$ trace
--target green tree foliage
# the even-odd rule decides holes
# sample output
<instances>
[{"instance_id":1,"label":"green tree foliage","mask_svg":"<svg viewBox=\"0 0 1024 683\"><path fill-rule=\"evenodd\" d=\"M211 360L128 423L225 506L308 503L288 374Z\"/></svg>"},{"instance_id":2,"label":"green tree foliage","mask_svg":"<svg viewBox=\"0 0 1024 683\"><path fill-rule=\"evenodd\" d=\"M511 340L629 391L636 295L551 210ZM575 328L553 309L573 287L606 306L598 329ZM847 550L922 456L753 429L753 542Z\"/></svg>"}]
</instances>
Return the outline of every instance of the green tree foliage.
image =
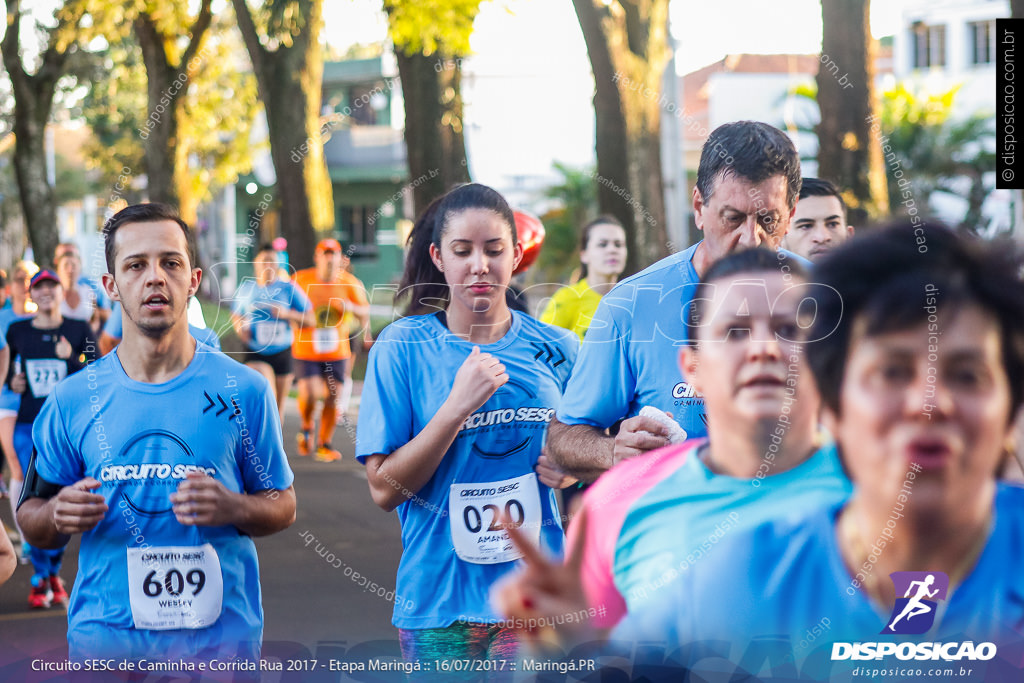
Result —
<instances>
[{"instance_id":1,"label":"green tree foliage","mask_svg":"<svg viewBox=\"0 0 1024 683\"><path fill-rule=\"evenodd\" d=\"M994 185L991 175L995 166L995 121L992 112L977 112L965 118L953 118L952 113L959 86L937 93L913 90L903 82L880 95L880 110L877 121L887 175L889 211L895 214L906 213L911 196L918 211L928 206L932 196L938 193L951 194L968 200L967 209L958 223L960 228L973 232L979 230L982 220L982 204ZM817 101L817 87L814 83L794 88L791 94ZM798 122L797 130L815 133L813 122ZM850 200L849 192L844 190L844 198ZM902 177L893 175L897 167Z\"/></svg>"},{"instance_id":2,"label":"green tree foliage","mask_svg":"<svg viewBox=\"0 0 1024 683\"><path fill-rule=\"evenodd\" d=\"M189 155L184 145L189 133L185 109L185 96L206 55L203 47L212 19L211 0L201 0L194 18L187 12L187 3L144 0L133 22L135 36L141 49L147 75L148 117L139 133L144 141L147 164L147 189L151 200L178 205L184 219L190 223L195 221L198 202L188 177Z\"/></svg>"},{"instance_id":3,"label":"green tree foliage","mask_svg":"<svg viewBox=\"0 0 1024 683\"><path fill-rule=\"evenodd\" d=\"M428 56L437 53L450 58L466 56L470 53L470 39L475 19L479 11L481 0L384 0L384 8L388 15L389 34L395 45L408 53L420 53Z\"/></svg>"},{"instance_id":4,"label":"green tree foliage","mask_svg":"<svg viewBox=\"0 0 1024 683\"><path fill-rule=\"evenodd\" d=\"M126 169L131 176L145 172L144 149L138 134L147 116L146 75L138 46L131 37L125 37L112 44L99 55L104 75L90 83L82 105L84 119L93 133L82 147L89 167L98 170L100 183L105 187L114 187Z\"/></svg>"},{"instance_id":5,"label":"green tree foliage","mask_svg":"<svg viewBox=\"0 0 1024 683\"><path fill-rule=\"evenodd\" d=\"M192 207L209 200L222 188L234 183L240 175L251 170L254 148L249 138L259 109L255 77L239 65L241 46L228 16L214 17L206 42L196 56L198 63L188 86L183 88L173 155L187 160L174 182L185 206ZM134 179L143 174L150 175L151 160L145 156L145 138L153 134L146 122L159 115L149 107L147 95L147 73L136 37L129 33L109 46L102 55L103 76L91 83L83 105L83 114L93 133L93 138L86 144L85 151L91 166L99 170L104 187L113 188L125 174ZM122 198L130 202L139 199L132 192L121 192ZM169 17L157 15L157 21L166 21ZM184 214L195 213L189 208Z\"/></svg>"},{"instance_id":6,"label":"green tree foliage","mask_svg":"<svg viewBox=\"0 0 1024 683\"><path fill-rule=\"evenodd\" d=\"M545 214L542 218L546 233L544 244L537 261L536 269L538 273L535 279L541 282L568 282L580 266L578 255L581 228L598 215L597 186L592 168L576 169L556 161L553 165L562 178L559 183L546 189L545 196L558 202L559 206Z\"/></svg>"},{"instance_id":7,"label":"green tree foliage","mask_svg":"<svg viewBox=\"0 0 1024 683\"><path fill-rule=\"evenodd\" d=\"M55 200L58 205L80 199L86 195L94 194L101 189L93 175L78 165L74 165L58 153L55 157Z\"/></svg>"},{"instance_id":8,"label":"green tree foliage","mask_svg":"<svg viewBox=\"0 0 1024 683\"><path fill-rule=\"evenodd\" d=\"M211 192L235 183L239 175L251 171L253 152L263 149L263 145L254 145L251 139L252 129L259 111L259 102L256 78L238 62L242 47L226 21L219 18L214 21L215 30L206 51L207 55L185 102L186 119L188 123L187 150L189 158L194 160L196 172L190 175L191 191L198 194L201 200L209 198Z\"/></svg>"}]
</instances>

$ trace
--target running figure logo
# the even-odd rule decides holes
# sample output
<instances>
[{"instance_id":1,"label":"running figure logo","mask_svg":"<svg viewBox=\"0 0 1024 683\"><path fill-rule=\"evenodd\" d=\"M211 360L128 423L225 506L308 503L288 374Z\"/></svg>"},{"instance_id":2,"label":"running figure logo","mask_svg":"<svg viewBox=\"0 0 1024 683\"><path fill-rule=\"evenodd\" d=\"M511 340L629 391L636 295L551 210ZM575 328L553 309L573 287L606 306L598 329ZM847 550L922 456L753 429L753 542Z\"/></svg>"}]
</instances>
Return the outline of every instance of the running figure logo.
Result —
<instances>
[{"instance_id":1,"label":"running figure logo","mask_svg":"<svg viewBox=\"0 0 1024 683\"><path fill-rule=\"evenodd\" d=\"M949 580L947 574L936 572L895 572L889 575L893 582L897 598L888 623L881 633L886 634L923 634L931 628L935 618L938 600L946 600Z\"/></svg>"}]
</instances>

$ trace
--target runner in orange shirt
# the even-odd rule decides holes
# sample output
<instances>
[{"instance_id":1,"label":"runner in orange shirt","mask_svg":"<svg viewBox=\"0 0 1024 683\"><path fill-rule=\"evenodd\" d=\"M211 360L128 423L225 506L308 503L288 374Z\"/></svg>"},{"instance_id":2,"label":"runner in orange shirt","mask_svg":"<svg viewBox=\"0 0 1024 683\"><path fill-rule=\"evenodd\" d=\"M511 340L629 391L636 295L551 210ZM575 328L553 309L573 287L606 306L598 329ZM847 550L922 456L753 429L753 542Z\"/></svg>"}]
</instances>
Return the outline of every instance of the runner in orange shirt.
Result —
<instances>
[{"instance_id":1,"label":"runner in orange shirt","mask_svg":"<svg viewBox=\"0 0 1024 683\"><path fill-rule=\"evenodd\" d=\"M345 378L337 404L337 419L344 421L348 419L347 415L351 402L354 384L352 375L360 350L369 351L374 341L372 334L369 317L359 318L352 310L348 310L345 315L344 322L349 333L349 344L351 355L347 364ZM365 291L365 286L352 272L350 252L351 247L342 253L341 268L345 276L349 277ZM359 323L358 327L354 327L355 322Z\"/></svg>"},{"instance_id":2,"label":"runner in orange shirt","mask_svg":"<svg viewBox=\"0 0 1024 683\"><path fill-rule=\"evenodd\" d=\"M356 278L341 268L343 257L340 245L335 239L324 239L317 244L314 256L315 267L296 272L294 282L312 302L316 317L316 327L298 326L292 348L298 380L298 403L302 424L298 439L298 455L308 455L312 447L315 408L318 400L324 400L315 456L317 460L329 462L341 459L341 454L330 446L337 418L336 406L346 375L346 366L351 356L348 331L344 322L345 312L351 312L366 326L369 321L369 305L364 287Z\"/></svg>"}]
</instances>

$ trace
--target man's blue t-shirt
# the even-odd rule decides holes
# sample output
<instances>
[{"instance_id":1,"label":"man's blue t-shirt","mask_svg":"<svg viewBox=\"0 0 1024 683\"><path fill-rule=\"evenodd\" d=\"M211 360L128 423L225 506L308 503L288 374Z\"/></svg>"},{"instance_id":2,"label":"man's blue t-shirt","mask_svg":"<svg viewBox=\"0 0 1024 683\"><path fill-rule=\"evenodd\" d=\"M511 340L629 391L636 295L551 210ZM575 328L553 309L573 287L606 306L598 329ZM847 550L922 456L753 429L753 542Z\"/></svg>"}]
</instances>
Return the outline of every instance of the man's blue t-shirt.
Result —
<instances>
[{"instance_id":1,"label":"man's blue t-shirt","mask_svg":"<svg viewBox=\"0 0 1024 683\"><path fill-rule=\"evenodd\" d=\"M691 261L699 243L661 260L617 284L601 301L581 347L580 354L557 413L557 419L567 425L585 424L604 429L621 419L635 416L647 405L669 412L691 438L707 436L704 400L680 373L678 359L679 350L687 341L686 319L687 311L700 279ZM804 259L783 251L788 256L807 264Z\"/></svg>"},{"instance_id":2,"label":"man's blue t-shirt","mask_svg":"<svg viewBox=\"0 0 1024 683\"><path fill-rule=\"evenodd\" d=\"M678 352L686 340L685 311L700 280L691 260L699 244L663 259L619 283L602 298L583 342L578 360L558 410L557 418L565 424L585 424L605 429L620 419L637 415L643 406L650 405L671 413L690 438L707 435L703 398L681 377L678 367Z\"/></svg>"},{"instance_id":3,"label":"man's blue t-shirt","mask_svg":"<svg viewBox=\"0 0 1024 683\"><path fill-rule=\"evenodd\" d=\"M496 343L480 346L480 352L494 354L506 367L510 379L467 419L430 480L421 490L409 493L397 510L402 528L403 553L399 568L393 624L402 629L445 628L458 620L485 623L501 620L489 604L489 589L494 582L514 568L518 555L493 523L498 510L514 521L523 521L526 534L556 556L563 551L563 533L554 492L538 481L533 469L541 453L545 433L577 353L578 339L572 332L542 323L514 311L510 331ZM450 395L457 372L475 346L452 334L437 313L400 319L386 328L370 351L359 416L356 455L361 463L373 454L391 454L421 432Z\"/></svg>"},{"instance_id":4,"label":"man's blue t-shirt","mask_svg":"<svg viewBox=\"0 0 1024 683\"><path fill-rule=\"evenodd\" d=\"M251 337L248 348L252 351L265 355L273 355L291 347L293 339L293 331L288 321L279 319L260 304L274 304L297 312L304 313L312 308L312 304L303 292L291 282L273 281L265 286L259 285L255 280L247 279L241 285L236 293L232 306L233 313L244 317L249 328Z\"/></svg>"},{"instance_id":5,"label":"man's blue t-shirt","mask_svg":"<svg viewBox=\"0 0 1024 683\"><path fill-rule=\"evenodd\" d=\"M204 471L234 493L288 489L294 479L283 448L277 409L267 381L256 372L210 349L196 353L183 373L163 384L137 382L128 377L114 351L57 385L34 423L35 470L44 480L67 487L85 477L95 478L110 510L96 528L82 534L79 567L69 606L68 640L72 659L99 657L179 659L235 656L258 659L263 619L257 557L252 539L233 526L184 526L177 521L169 498L190 471Z\"/></svg>"},{"instance_id":6,"label":"man's blue t-shirt","mask_svg":"<svg viewBox=\"0 0 1024 683\"><path fill-rule=\"evenodd\" d=\"M123 329L122 308L119 302L116 302L111 313L104 326L103 332L112 337L119 340L123 338ZM196 340L218 351L222 350L220 339L216 332L210 328L204 328L198 327L190 323L189 326L189 332Z\"/></svg>"},{"instance_id":7,"label":"man's blue t-shirt","mask_svg":"<svg viewBox=\"0 0 1024 683\"><path fill-rule=\"evenodd\" d=\"M836 518L842 506L831 506L796 519L778 520L729 538L692 568L689 580L677 582L662 600L655 601L646 609L629 615L613 633L613 642L667 643L670 651L685 651L691 643L712 644L718 656L744 668L766 666L776 676L788 677L798 669L806 681L849 681L851 669L862 666L884 669L975 667L978 672L1008 665L1005 660L959 662L903 660L891 656L884 660L831 660L834 642L988 642L1010 646L1004 657L1024 640L1024 574L1019 569L1024 558L1024 488L1000 483L994 507L995 525L976 564L960 585L939 606L932 629L921 635L883 635L891 610L883 612L869 601L844 563L836 537ZM906 520L897 520L895 534L900 533ZM994 675L983 680L1020 680ZM879 581L890 581L889 576L877 576ZM921 567L906 567L905 571L918 571Z\"/></svg>"}]
</instances>

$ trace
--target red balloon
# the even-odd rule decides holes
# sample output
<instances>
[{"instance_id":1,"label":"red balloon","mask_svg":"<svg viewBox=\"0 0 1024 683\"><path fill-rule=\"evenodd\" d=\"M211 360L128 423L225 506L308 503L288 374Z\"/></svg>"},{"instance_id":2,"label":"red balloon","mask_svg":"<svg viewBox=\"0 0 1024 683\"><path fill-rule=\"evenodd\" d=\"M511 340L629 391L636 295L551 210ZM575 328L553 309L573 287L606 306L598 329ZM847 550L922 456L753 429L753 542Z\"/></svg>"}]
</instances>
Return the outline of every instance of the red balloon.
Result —
<instances>
[{"instance_id":1,"label":"red balloon","mask_svg":"<svg viewBox=\"0 0 1024 683\"><path fill-rule=\"evenodd\" d=\"M536 260L540 252L545 236L545 229L538 217L522 211L514 210L514 216L517 233L517 238L523 249L523 256L519 265L513 273L515 275L526 271Z\"/></svg>"}]
</instances>

